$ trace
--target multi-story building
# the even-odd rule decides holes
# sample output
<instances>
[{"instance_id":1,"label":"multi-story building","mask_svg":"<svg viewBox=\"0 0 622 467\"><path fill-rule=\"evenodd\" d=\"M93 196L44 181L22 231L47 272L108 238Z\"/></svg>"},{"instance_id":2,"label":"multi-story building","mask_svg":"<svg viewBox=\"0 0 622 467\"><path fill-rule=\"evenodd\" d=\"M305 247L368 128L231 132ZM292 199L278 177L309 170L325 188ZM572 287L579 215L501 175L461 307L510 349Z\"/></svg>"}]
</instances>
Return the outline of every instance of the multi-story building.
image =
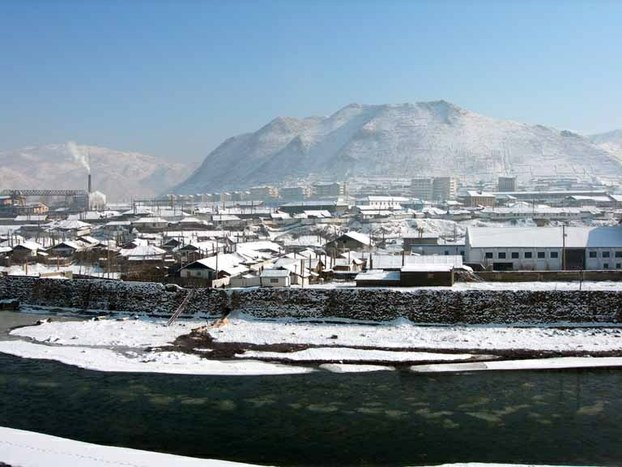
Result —
<instances>
[{"instance_id":1,"label":"multi-story building","mask_svg":"<svg viewBox=\"0 0 622 467\"><path fill-rule=\"evenodd\" d=\"M431 201L433 198L433 179L430 177L418 177L412 179L411 186L411 190L412 196L421 200L426 201Z\"/></svg>"},{"instance_id":2,"label":"multi-story building","mask_svg":"<svg viewBox=\"0 0 622 467\"><path fill-rule=\"evenodd\" d=\"M411 186L411 193L413 197L426 201L434 201L439 202L456 199L457 189L457 182L455 178L451 177L417 177L412 179Z\"/></svg>"},{"instance_id":3,"label":"multi-story building","mask_svg":"<svg viewBox=\"0 0 622 467\"><path fill-rule=\"evenodd\" d=\"M295 186L291 187L284 187L280 188L279 193L281 199L286 200L299 201L305 199L309 197L311 193L309 188L304 186Z\"/></svg>"},{"instance_id":4,"label":"multi-story building","mask_svg":"<svg viewBox=\"0 0 622 467\"><path fill-rule=\"evenodd\" d=\"M498 192L512 192L516 191L517 187L517 180L515 176L502 176L498 178Z\"/></svg>"},{"instance_id":5,"label":"multi-story building","mask_svg":"<svg viewBox=\"0 0 622 467\"><path fill-rule=\"evenodd\" d=\"M464 205L471 207L481 206L488 207L494 207L496 202L496 196L492 193L471 190L467 192L467 194L464 198Z\"/></svg>"},{"instance_id":6,"label":"multi-story building","mask_svg":"<svg viewBox=\"0 0 622 467\"><path fill-rule=\"evenodd\" d=\"M251 199L258 200L262 200L273 199L278 197L278 189L273 186L259 186L250 188L250 195Z\"/></svg>"},{"instance_id":7,"label":"multi-story building","mask_svg":"<svg viewBox=\"0 0 622 467\"><path fill-rule=\"evenodd\" d=\"M313 190L315 197L319 198L336 197L345 196L345 183L318 183L313 185Z\"/></svg>"},{"instance_id":8,"label":"multi-story building","mask_svg":"<svg viewBox=\"0 0 622 467\"><path fill-rule=\"evenodd\" d=\"M433 179L432 190L432 201L442 201L453 200L456 198L457 188L457 182L455 178L451 177L436 177Z\"/></svg>"}]
</instances>

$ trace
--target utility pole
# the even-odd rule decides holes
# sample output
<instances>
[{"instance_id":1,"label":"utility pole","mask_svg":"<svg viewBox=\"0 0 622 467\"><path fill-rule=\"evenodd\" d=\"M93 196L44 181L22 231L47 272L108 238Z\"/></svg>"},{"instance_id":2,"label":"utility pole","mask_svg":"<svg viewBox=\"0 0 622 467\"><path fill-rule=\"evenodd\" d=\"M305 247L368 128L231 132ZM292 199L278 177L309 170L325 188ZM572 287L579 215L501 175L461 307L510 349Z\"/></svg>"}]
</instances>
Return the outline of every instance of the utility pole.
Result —
<instances>
[{"instance_id":1,"label":"utility pole","mask_svg":"<svg viewBox=\"0 0 622 467\"><path fill-rule=\"evenodd\" d=\"M566 270L566 259L565 255L566 251L566 235L567 237L566 230L566 225L562 223L562 259L561 257L562 270Z\"/></svg>"}]
</instances>

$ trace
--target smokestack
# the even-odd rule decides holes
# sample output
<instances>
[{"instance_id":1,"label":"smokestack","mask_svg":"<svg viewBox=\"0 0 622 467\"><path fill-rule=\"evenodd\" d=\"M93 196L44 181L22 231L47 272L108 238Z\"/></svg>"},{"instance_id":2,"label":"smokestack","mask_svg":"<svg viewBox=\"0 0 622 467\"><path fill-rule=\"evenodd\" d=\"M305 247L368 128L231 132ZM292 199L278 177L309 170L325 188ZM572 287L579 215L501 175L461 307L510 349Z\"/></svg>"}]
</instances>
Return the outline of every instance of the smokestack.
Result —
<instances>
[{"instance_id":1,"label":"smokestack","mask_svg":"<svg viewBox=\"0 0 622 467\"><path fill-rule=\"evenodd\" d=\"M92 186L91 175L89 171L88 178L88 193L91 193L92 191Z\"/></svg>"}]
</instances>

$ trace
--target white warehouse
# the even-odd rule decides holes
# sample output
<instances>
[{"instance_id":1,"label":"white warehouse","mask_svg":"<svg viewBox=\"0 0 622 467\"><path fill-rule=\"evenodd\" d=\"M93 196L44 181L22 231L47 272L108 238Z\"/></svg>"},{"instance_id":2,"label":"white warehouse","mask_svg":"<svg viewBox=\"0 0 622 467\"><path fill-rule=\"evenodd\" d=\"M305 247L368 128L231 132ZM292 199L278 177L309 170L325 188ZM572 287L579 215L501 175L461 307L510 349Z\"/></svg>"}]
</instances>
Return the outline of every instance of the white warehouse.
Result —
<instances>
[{"instance_id":1,"label":"white warehouse","mask_svg":"<svg viewBox=\"0 0 622 467\"><path fill-rule=\"evenodd\" d=\"M581 270L622 269L622 226L612 226L610 227L526 227L484 228L470 227L467 231L465 243L465 263L478 263L495 270Z\"/></svg>"}]
</instances>

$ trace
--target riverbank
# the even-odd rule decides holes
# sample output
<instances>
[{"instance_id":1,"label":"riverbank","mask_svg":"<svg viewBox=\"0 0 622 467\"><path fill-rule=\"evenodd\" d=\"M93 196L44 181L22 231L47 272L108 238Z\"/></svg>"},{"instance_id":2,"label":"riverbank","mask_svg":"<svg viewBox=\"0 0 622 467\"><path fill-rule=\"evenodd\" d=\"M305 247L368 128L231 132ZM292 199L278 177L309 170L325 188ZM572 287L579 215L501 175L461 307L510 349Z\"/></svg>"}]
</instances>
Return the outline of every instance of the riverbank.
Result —
<instances>
[{"instance_id":1,"label":"riverbank","mask_svg":"<svg viewBox=\"0 0 622 467\"><path fill-rule=\"evenodd\" d=\"M95 280L63 280L0 276L0 300L18 301L21 307L48 307L77 312L87 315L120 313L141 314L157 317L169 317L178 309L182 317L205 318L218 318L230 311L238 311L257 318L342 319L387 322L401 318L420 324L468 325L545 324L568 322L575 323L622 323L622 284L618 282L549 283L494 283L490 282L458 283L453 287L391 288L363 288L334 286L299 288L186 289L169 284Z\"/></svg>"},{"instance_id":2,"label":"riverbank","mask_svg":"<svg viewBox=\"0 0 622 467\"><path fill-rule=\"evenodd\" d=\"M585 367L622 367L622 326L615 323L597 323L577 325L566 323L549 326L459 326L421 325L402 319L382 323L348 320L259 319L239 312L234 312L225 319L184 319L167 326L165 320L142 317L131 319L123 317L73 321L54 321L20 327L10 332L11 340L0 341L0 352L27 358L48 359L98 371L145 372L182 374L233 375L294 374L322 371L342 372L351 371L453 371L580 368ZM15 314L5 311L2 316L7 317Z\"/></svg>"}]
</instances>

